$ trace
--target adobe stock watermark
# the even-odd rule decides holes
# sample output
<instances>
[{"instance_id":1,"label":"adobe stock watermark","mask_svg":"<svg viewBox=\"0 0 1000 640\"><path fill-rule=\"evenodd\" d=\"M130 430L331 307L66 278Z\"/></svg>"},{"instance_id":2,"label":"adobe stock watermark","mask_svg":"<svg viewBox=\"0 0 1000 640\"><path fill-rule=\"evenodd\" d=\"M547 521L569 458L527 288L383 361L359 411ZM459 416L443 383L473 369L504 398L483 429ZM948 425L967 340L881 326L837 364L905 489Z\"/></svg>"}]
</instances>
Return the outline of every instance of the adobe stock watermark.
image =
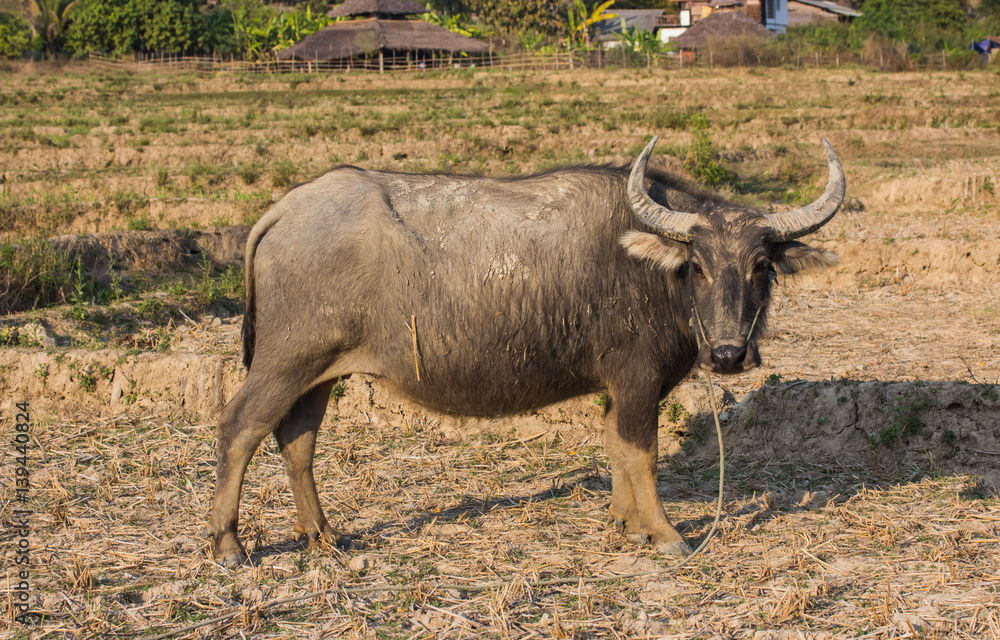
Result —
<instances>
[{"instance_id":1,"label":"adobe stock watermark","mask_svg":"<svg viewBox=\"0 0 1000 640\"><path fill-rule=\"evenodd\" d=\"M12 578L10 584L8 619L12 619L22 624L29 624L32 620L29 603L31 591L31 549L30 542L32 510L29 505L30 487L29 454L30 445L31 417L29 403L25 401L16 403L16 411L12 441L14 467L13 471L15 482L16 495L12 505L10 521L10 533L15 552L13 557L14 567L9 574Z\"/></svg>"}]
</instances>

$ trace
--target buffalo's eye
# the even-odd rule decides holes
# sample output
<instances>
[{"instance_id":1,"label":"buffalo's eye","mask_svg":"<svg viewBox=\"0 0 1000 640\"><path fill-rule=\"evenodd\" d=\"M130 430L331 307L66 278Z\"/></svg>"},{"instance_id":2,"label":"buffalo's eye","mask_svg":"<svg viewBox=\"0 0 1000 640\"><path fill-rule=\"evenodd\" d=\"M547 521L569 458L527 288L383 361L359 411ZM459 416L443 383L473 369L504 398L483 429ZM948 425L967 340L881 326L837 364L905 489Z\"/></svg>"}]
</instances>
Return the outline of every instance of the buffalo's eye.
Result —
<instances>
[{"instance_id":1,"label":"buffalo's eye","mask_svg":"<svg viewBox=\"0 0 1000 640\"><path fill-rule=\"evenodd\" d=\"M753 274L761 274L766 272L769 270L770 266L769 262L765 261L761 261L756 263L753 270Z\"/></svg>"},{"instance_id":2,"label":"buffalo's eye","mask_svg":"<svg viewBox=\"0 0 1000 640\"><path fill-rule=\"evenodd\" d=\"M703 269L700 265L696 263L692 263L692 267L694 271L694 273L698 275L703 277L704 275Z\"/></svg>"}]
</instances>

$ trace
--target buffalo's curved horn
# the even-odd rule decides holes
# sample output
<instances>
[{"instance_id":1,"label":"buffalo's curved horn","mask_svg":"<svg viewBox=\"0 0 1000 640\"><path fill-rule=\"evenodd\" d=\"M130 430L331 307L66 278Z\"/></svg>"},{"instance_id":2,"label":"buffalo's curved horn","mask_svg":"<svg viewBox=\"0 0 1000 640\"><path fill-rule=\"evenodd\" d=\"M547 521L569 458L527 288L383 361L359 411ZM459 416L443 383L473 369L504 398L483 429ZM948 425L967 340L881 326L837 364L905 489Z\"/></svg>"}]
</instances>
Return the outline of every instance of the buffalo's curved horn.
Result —
<instances>
[{"instance_id":1,"label":"buffalo's curved horn","mask_svg":"<svg viewBox=\"0 0 1000 640\"><path fill-rule=\"evenodd\" d=\"M775 241L788 241L812 233L828 222L835 214L845 199L846 187L846 180L841 164L830 143L824 138L822 140L828 157L829 177L825 191L814 203L790 212L764 215L773 232Z\"/></svg>"},{"instance_id":2,"label":"buffalo's curved horn","mask_svg":"<svg viewBox=\"0 0 1000 640\"><path fill-rule=\"evenodd\" d=\"M648 160L659 137L654 136L647 145L634 164L627 185L628 199L633 212L641 221L653 228L661 235L687 244L692 239L691 230L697 219L697 215L674 211L657 203L649 196L645 187L645 173Z\"/></svg>"}]
</instances>

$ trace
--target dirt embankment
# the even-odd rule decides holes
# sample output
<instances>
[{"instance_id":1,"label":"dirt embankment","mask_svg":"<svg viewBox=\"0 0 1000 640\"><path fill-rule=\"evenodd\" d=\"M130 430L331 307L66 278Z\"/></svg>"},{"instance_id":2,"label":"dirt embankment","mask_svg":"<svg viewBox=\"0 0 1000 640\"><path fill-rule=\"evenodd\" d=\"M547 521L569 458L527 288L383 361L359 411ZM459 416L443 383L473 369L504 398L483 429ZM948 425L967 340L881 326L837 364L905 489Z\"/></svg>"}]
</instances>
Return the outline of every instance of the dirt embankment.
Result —
<instances>
[{"instance_id":1,"label":"dirt embankment","mask_svg":"<svg viewBox=\"0 0 1000 640\"><path fill-rule=\"evenodd\" d=\"M986 484L1000 488L1000 385L948 381L920 382L797 381L792 383L762 386L746 395L739 403L724 412L723 435L727 450L739 457L759 461L787 460L815 465L869 466L875 471L895 472L908 467L943 473L966 473L976 475ZM696 452L707 457L716 456L714 429L698 431ZM711 416L704 410L696 418L696 424L710 424Z\"/></svg>"},{"instance_id":2,"label":"dirt embankment","mask_svg":"<svg viewBox=\"0 0 1000 640\"><path fill-rule=\"evenodd\" d=\"M99 283L108 279L112 273L121 277L137 271L166 273L183 269L195 262L208 259L219 265L241 264L249 226L209 227L202 230L161 230L104 232L82 235L64 235L51 239L57 248L67 250L75 261L79 257L81 272Z\"/></svg>"},{"instance_id":3,"label":"dirt embankment","mask_svg":"<svg viewBox=\"0 0 1000 640\"><path fill-rule=\"evenodd\" d=\"M992 486L1000 486L1000 385L963 383L954 381L916 382L803 381L758 387L737 402L730 392L719 389L727 404L722 414L726 452L735 459L870 467L895 472L908 466L938 473L973 473ZM29 352L6 350L0 356L6 398L29 398L39 415L90 416L95 419L131 413L143 416L184 417L193 422L213 424L225 402L237 392L246 374L234 356L145 353L126 357L109 351ZM491 419L458 417L435 413L397 399L368 376L357 376L346 382L346 390L328 413L326 424L338 421L356 425L391 425L406 433L434 428L448 438L482 432L514 434L523 439L570 434L593 443L602 441L603 409L597 396L576 398L524 415ZM687 380L672 393L661 415L661 448L666 455L715 456L716 445L707 393L701 381Z\"/></svg>"},{"instance_id":4,"label":"dirt embankment","mask_svg":"<svg viewBox=\"0 0 1000 640\"><path fill-rule=\"evenodd\" d=\"M832 268L795 277L793 286L810 286L825 289L868 289L881 286L906 283L913 286L938 288L1000 283L1000 244L995 239L970 242L939 238L922 238L905 240L877 239L865 241L829 241L815 244L836 253L841 261Z\"/></svg>"}]
</instances>

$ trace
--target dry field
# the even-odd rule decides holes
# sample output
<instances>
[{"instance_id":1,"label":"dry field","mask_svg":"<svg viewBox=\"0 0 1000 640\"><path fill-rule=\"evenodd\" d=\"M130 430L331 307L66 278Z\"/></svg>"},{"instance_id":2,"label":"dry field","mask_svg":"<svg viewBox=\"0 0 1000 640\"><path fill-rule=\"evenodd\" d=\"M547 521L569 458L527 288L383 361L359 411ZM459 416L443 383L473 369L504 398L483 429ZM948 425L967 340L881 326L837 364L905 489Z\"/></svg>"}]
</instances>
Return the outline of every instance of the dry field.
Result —
<instances>
[{"instance_id":1,"label":"dry field","mask_svg":"<svg viewBox=\"0 0 1000 640\"><path fill-rule=\"evenodd\" d=\"M0 425L5 443L14 439L15 401L31 403L31 606L44 616L30 629L4 617L0 637L357 638L1000 638L1000 146L1000 82L994 72L877 74L860 68L800 72L775 69L513 73L464 71L407 75L214 76L128 73L25 65L0 69L0 244L0 266L28 273L28 280L7 279L6 306L40 277L24 257L58 235L66 248L54 306L0 316ZM355 537L355 550L306 549L292 538L293 506L279 453L268 440L248 470L241 522L254 565L226 570L214 564L201 532L214 485L214 423L221 403L239 388L240 238L283 190L340 162L381 169L512 174L579 162L627 162L651 133L662 136L655 162L684 173L689 148L707 133L722 165L740 178L731 195L767 209L797 206L821 192L826 176L819 138L830 138L847 171L849 203L812 241L840 253L841 264L829 272L780 281L760 371L714 382L725 386L726 481L723 520L704 553L682 568L615 533L606 522L611 477L603 454L600 398L585 398L522 417L490 421L437 416L396 401L363 377L348 382L319 435L316 475L327 516ZM671 519L693 541L706 536L714 515L718 465L702 379L684 383L662 411L660 491ZM16 504L13 443L0 462L0 503L5 524ZM2 543L9 586L0 595L5 616L13 597L16 534L7 529Z\"/></svg>"}]
</instances>

